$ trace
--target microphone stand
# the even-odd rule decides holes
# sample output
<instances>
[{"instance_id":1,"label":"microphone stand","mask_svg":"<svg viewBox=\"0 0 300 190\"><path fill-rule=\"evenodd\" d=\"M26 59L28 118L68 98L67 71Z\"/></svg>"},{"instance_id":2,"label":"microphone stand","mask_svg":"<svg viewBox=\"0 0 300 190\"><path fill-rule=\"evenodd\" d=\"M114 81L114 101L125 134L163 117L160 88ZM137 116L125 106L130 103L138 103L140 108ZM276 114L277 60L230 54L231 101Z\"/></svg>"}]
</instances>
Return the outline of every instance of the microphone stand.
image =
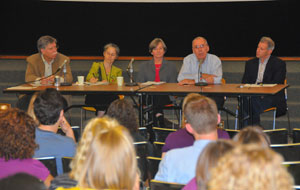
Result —
<instances>
[{"instance_id":1,"label":"microphone stand","mask_svg":"<svg viewBox=\"0 0 300 190\"><path fill-rule=\"evenodd\" d=\"M198 82L194 84L196 85L194 86L206 86L209 84L203 79L202 78L202 71L201 67L203 63L203 59L201 59L199 60L198 75Z\"/></svg>"},{"instance_id":2,"label":"microphone stand","mask_svg":"<svg viewBox=\"0 0 300 190\"><path fill-rule=\"evenodd\" d=\"M135 81L134 83L133 76L133 65L132 64L134 60L134 58L132 58L128 66L127 71L128 76L129 74L130 82L125 84L125 86L138 86L138 85Z\"/></svg>"},{"instance_id":3,"label":"microphone stand","mask_svg":"<svg viewBox=\"0 0 300 190\"><path fill-rule=\"evenodd\" d=\"M64 74L64 82L59 85L64 86L70 86L73 84L66 82L66 75L67 73L66 64L64 64L63 72Z\"/></svg>"}]
</instances>

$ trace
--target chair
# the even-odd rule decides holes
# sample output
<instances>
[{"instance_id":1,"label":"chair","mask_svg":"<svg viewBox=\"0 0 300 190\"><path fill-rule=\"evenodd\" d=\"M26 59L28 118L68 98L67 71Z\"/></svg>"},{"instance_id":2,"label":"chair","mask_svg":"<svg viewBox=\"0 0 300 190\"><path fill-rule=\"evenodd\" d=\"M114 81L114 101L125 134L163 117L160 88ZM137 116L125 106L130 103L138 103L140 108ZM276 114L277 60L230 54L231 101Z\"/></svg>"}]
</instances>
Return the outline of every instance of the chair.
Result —
<instances>
[{"instance_id":1,"label":"chair","mask_svg":"<svg viewBox=\"0 0 300 190\"><path fill-rule=\"evenodd\" d=\"M162 182L164 181L151 180L150 182L150 186L151 190L165 190L163 189L172 190L180 190L186 185L182 184L174 183Z\"/></svg>"},{"instance_id":2,"label":"chair","mask_svg":"<svg viewBox=\"0 0 300 190\"><path fill-rule=\"evenodd\" d=\"M45 166L46 167L47 167L53 177L56 177L57 175L57 171L56 158L54 157L42 157L38 158L33 158L37 160L38 160L44 164Z\"/></svg>"},{"instance_id":3,"label":"chair","mask_svg":"<svg viewBox=\"0 0 300 190\"><path fill-rule=\"evenodd\" d=\"M271 147L274 150L279 153L283 156L285 161L299 161L300 159L300 143L295 143L293 144L271 144L270 148Z\"/></svg>"},{"instance_id":4,"label":"chair","mask_svg":"<svg viewBox=\"0 0 300 190\"><path fill-rule=\"evenodd\" d=\"M265 110L264 109L264 113L268 112L273 111L273 129L277 128L276 127L276 115L277 109L276 107L272 107L270 108L269 108ZM288 121L288 129L290 133L290 120L288 108L288 106L287 104L286 113ZM287 93L287 89L285 89L285 100L287 103L287 97L288 99ZM284 82L284 84L287 84L287 79L285 79Z\"/></svg>"},{"instance_id":5,"label":"chair","mask_svg":"<svg viewBox=\"0 0 300 190\"><path fill-rule=\"evenodd\" d=\"M141 177L145 182L148 178L148 164L147 159L148 153L147 142L145 141L141 141L143 142L135 142L133 143L135 147L136 152L138 160L138 166L141 172Z\"/></svg>"},{"instance_id":6,"label":"chair","mask_svg":"<svg viewBox=\"0 0 300 190\"><path fill-rule=\"evenodd\" d=\"M293 177L294 179L295 185L300 185L300 161L296 161L294 162L283 162L282 164L287 167L287 168L289 172Z\"/></svg>"},{"instance_id":7,"label":"chair","mask_svg":"<svg viewBox=\"0 0 300 190\"><path fill-rule=\"evenodd\" d=\"M226 129L224 129L229 135L231 139L238 133L239 133L240 130Z\"/></svg>"},{"instance_id":8,"label":"chair","mask_svg":"<svg viewBox=\"0 0 300 190\"><path fill-rule=\"evenodd\" d=\"M288 142L288 130L286 128L282 128L282 129L265 130L264 131L270 138L271 144L287 144Z\"/></svg>"},{"instance_id":9,"label":"chair","mask_svg":"<svg viewBox=\"0 0 300 190\"><path fill-rule=\"evenodd\" d=\"M11 104L5 103L0 103L0 112L4 111L10 108L11 108Z\"/></svg>"},{"instance_id":10,"label":"chair","mask_svg":"<svg viewBox=\"0 0 300 190\"><path fill-rule=\"evenodd\" d=\"M163 159L159 157L147 157L148 165L148 170L150 175L150 179L154 179L155 176L158 170L160 161Z\"/></svg>"},{"instance_id":11,"label":"chair","mask_svg":"<svg viewBox=\"0 0 300 190\"><path fill-rule=\"evenodd\" d=\"M62 157L63 172L64 173L69 173L71 171L70 164L73 158L71 157Z\"/></svg>"},{"instance_id":12,"label":"chair","mask_svg":"<svg viewBox=\"0 0 300 190\"><path fill-rule=\"evenodd\" d=\"M71 126L72 130L73 130L76 142L79 142L79 140L81 136L81 131L79 130L81 130L79 126ZM57 133L62 135L65 136L65 134L59 126L59 129L58 129Z\"/></svg>"},{"instance_id":13,"label":"chair","mask_svg":"<svg viewBox=\"0 0 300 190\"><path fill-rule=\"evenodd\" d=\"M293 142L294 143L300 143L300 128L294 128L292 132Z\"/></svg>"},{"instance_id":14,"label":"chair","mask_svg":"<svg viewBox=\"0 0 300 190\"><path fill-rule=\"evenodd\" d=\"M154 141L165 142L166 139L168 135L172 132L174 132L178 130L176 129L162 128L156 127L151 128L153 129L154 135Z\"/></svg>"},{"instance_id":15,"label":"chair","mask_svg":"<svg viewBox=\"0 0 300 190\"><path fill-rule=\"evenodd\" d=\"M146 138L144 139L149 139L148 132L147 133L147 128L145 127L139 127L138 129L140 134L144 137Z\"/></svg>"},{"instance_id":16,"label":"chair","mask_svg":"<svg viewBox=\"0 0 300 190\"><path fill-rule=\"evenodd\" d=\"M166 144L163 142L154 141L153 143L154 147L154 155L158 157L161 157L162 153L162 147Z\"/></svg>"}]
</instances>

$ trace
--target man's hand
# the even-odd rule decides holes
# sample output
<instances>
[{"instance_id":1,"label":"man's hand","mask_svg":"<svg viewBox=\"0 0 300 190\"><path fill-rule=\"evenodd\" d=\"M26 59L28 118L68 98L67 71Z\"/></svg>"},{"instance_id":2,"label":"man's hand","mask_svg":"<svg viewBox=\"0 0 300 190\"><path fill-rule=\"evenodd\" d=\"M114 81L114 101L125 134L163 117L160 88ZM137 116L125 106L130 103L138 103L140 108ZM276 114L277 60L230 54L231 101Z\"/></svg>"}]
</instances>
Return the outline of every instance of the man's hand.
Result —
<instances>
[{"instance_id":1,"label":"man's hand","mask_svg":"<svg viewBox=\"0 0 300 190\"><path fill-rule=\"evenodd\" d=\"M195 80L191 79L184 79L182 80L177 84L182 85L190 85L195 84Z\"/></svg>"},{"instance_id":2,"label":"man's hand","mask_svg":"<svg viewBox=\"0 0 300 190\"><path fill-rule=\"evenodd\" d=\"M60 123L60 126L62 130L66 135L67 136L73 139L75 143L75 138L74 133L70 125L64 116L63 117Z\"/></svg>"},{"instance_id":3,"label":"man's hand","mask_svg":"<svg viewBox=\"0 0 300 190\"><path fill-rule=\"evenodd\" d=\"M52 75L52 76L46 78L41 80L41 84L46 85L46 84L50 84L54 83L54 77L56 77Z\"/></svg>"},{"instance_id":4,"label":"man's hand","mask_svg":"<svg viewBox=\"0 0 300 190\"><path fill-rule=\"evenodd\" d=\"M90 80L91 83L94 83L98 81L98 79L94 77L93 76Z\"/></svg>"},{"instance_id":5,"label":"man's hand","mask_svg":"<svg viewBox=\"0 0 300 190\"><path fill-rule=\"evenodd\" d=\"M216 76L211 74L207 74L203 73L202 76L203 79L206 80L207 83L213 84L214 82L214 77L216 77Z\"/></svg>"}]
</instances>

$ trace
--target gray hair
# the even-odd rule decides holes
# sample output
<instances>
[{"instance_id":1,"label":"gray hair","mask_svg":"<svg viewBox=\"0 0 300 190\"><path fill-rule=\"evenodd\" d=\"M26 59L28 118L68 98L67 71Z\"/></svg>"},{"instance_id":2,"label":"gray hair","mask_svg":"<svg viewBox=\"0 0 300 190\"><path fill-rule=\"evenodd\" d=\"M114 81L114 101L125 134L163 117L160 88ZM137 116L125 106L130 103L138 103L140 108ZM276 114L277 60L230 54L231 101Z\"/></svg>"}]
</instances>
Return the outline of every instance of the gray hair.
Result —
<instances>
[{"instance_id":1,"label":"gray hair","mask_svg":"<svg viewBox=\"0 0 300 190\"><path fill-rule=\"evenodd\" d=\"M203 39L205 42L207 46L208 44L208 43L206 39L207 38L205 38L201 36L197 36L199 37L195 37L192 42L192 47L193 49L193 44L195 40L199 39Z\"/></svg>"},{"instance_id":2,"label":"gray hair","mask_svg":"<svg viewBox=\"0 0 300 190\"><path fill-rule=\"evenodd\" d=\"M260 43L267 43L268 47L268 50L274 50L275 46L275 42L269 37L264 36L260 39Z\"/></svg>"},{"instance_id":3,"label":"gray hair","mask_svg":"<svg viewBox=\"0 0 300 190\"><path fill-rule=\"evenodd\" d=\"M113 43L108 43L110 44L106 44L104 47L104 52L109 48L111 47L115 49L118 56L120 52L120 49L117 45Z\"/></svg>"},{"instance_id":4,"label":"gray hair","mask_svg":"<svg viewBox=\"0 0 300 190\"><path fill-rule=\"evenodd\" d=\"M159 43L162 43L165 53L167 51L167 47L163 40L160 38L156 38L152 40L149 45L149 50L150 54L153 50L153 49L157 47Z\"/></svg>"},{"instance_id":5,"label":"gray hair","mask_svg":"<svg viewBox=\"0 0 300 190\"><path fill-rule=\"evenodd\" d=\"M45 49L47 45L53 43L57 43L57 40L54 38L48 35L47 35L40 37L37 42L37 48L40 53L41 51L41 49Z\"/></svg>"}]
</instances>

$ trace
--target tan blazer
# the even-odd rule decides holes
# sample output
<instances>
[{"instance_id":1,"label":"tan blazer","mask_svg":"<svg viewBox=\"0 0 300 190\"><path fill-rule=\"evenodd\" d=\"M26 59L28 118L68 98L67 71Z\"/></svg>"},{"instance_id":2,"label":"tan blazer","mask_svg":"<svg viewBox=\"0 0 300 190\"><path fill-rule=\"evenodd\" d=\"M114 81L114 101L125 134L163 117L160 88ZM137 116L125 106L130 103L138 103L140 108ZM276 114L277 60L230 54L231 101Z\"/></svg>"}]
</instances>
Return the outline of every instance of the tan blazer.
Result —
<instances>
[{"instance_id":1,"label":"tan blazer","mask_svg":"<svg viewBox=\"0 0 300 190\"><path fill-rule=\"evenodd\" d=\"M27 67L25 77L25 81L27 82L36 80L37 78L44 77L45 70L45 66L41 57L41 53L37 53L27 57L26 62L27 60ZM67 69L66 82L67 82L71 83L73 80L72 74L70 66L70 59L66 56L60 53L58 53L53 63L52 64L52 72L54 72L62 65L65 60L67 60L66 67L67 65ZM63 77L63 69L56 74L62 77Z\"/></svg>"}]
</instances>

